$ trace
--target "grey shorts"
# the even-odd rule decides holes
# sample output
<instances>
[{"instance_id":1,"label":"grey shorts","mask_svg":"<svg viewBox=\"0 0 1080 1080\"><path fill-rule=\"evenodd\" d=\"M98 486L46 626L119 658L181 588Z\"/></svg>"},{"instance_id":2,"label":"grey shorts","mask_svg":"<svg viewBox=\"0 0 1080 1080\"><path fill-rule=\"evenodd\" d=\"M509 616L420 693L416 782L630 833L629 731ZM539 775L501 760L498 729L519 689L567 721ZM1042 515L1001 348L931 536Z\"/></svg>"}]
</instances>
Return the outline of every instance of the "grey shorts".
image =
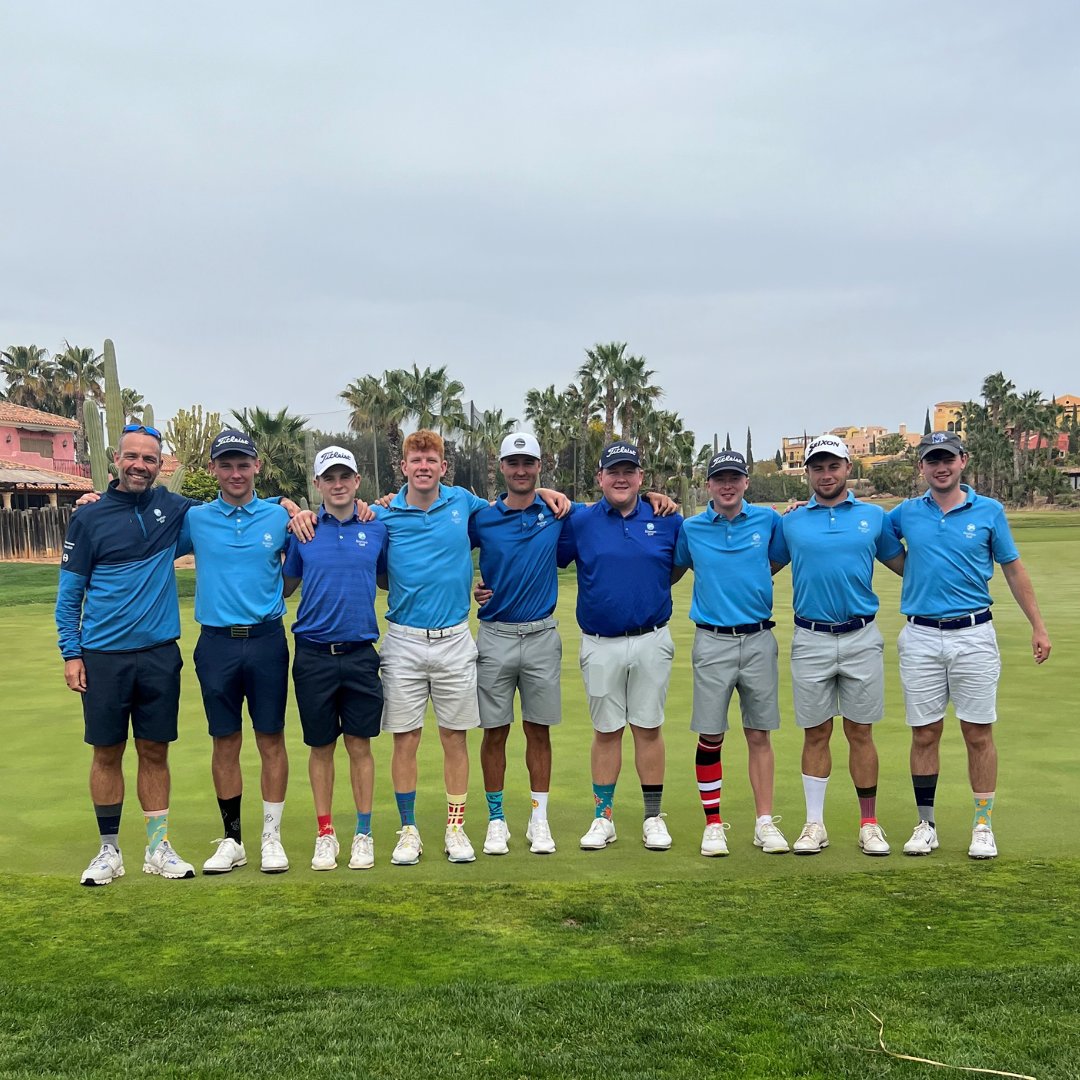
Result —
<instances>
[{"instance_id":1,"label":"grey shorts","mask_svg":"<svg viewBox=\"0 0 1080 1080\"><path fill-rule=\"evenodd\" d=\"M591 718L596 731L606 733L622 730L628 724L643 728L658 728L664 721L664 709L674 654L674 645L668 627L664 626L641 636L606 638L582 634L580 661Z\"/></svg>"},{"instance_id":2,"label":"grey shorts","mask_svg":"<svg viewBox=\"0 0 1080 1080\"><path fill-rule=\"evenodd\" d=\"M791 646L791 665L795 718L800 729L816 727L838 715L860 724L873 724L884 717L884 700L883 639L875 622L846 634L834 634L812 631L796 625Z\"/></svg>"},{"instance_id":3,"label":"grey shorts","mask_svg":"<svg viewBox=\"0 0 1080 1080\"><path fill-rule=\"evenodd\" d=\"M561 717L561 677L562 644L554 617L528 623L480 622L477 635L477 691L481 728L505 727L513 723L515 690L519 695L522 720L548 726L559 724Z\"/></svg>"},{"instance_id":4,"label":"grey shorts","mask_svg":"<svg viewBox=\"0 0 1080 1080\"><path fill-rule=\"evenodd\" d=\"M781 724L778 703L778 646L771 629L748 635L719 635L697 628L692 655L693 679L693 705L691 732L712 735L724 734L728 729L728 711L733 691L738 690L743 727L757 730L777 730Z\"/></svg>"}]
</instances>

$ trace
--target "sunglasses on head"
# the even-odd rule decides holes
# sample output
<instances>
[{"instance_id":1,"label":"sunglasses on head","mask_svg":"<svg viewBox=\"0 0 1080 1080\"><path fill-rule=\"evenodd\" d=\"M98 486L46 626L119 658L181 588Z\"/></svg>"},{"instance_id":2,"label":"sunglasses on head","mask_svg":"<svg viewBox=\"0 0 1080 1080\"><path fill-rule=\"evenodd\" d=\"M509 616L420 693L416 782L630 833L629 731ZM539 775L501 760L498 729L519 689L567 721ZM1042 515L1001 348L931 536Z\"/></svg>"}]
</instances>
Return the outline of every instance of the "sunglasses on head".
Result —
<instances>
[{"instance_id":1,"label":"sunglasses on head","mask_svg":"<svg viewBox=\"0 0 1080 1080\"><path fill-rule=\"evenodd\" d=\"M122 434L133 433L144 433L162 442L162 435L160 431L154 427L141 424L136 424L132 423L123 427Z\"/></svg>"}]
</instances>

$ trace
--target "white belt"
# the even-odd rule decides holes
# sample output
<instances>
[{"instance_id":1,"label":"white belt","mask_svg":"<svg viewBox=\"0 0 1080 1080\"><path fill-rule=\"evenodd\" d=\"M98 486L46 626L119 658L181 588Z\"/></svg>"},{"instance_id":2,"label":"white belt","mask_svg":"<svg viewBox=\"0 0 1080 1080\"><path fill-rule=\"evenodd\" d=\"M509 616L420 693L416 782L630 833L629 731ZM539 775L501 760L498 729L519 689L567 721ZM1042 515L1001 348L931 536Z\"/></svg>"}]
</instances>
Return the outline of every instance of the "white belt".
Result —
<instances>
[{"instance_id":1,"label":"white belt","mask_svg":"<svg viewBox=\"0 0 1080 1080\"><path fill-rule=\"evenodd\" d=\"M469 623L466 621L454 626L436 629L429 629L407 626L399 624L387 623L389 632L430 640L438 640L456 636L469 630Z\"/></svg>"}]
</instances>

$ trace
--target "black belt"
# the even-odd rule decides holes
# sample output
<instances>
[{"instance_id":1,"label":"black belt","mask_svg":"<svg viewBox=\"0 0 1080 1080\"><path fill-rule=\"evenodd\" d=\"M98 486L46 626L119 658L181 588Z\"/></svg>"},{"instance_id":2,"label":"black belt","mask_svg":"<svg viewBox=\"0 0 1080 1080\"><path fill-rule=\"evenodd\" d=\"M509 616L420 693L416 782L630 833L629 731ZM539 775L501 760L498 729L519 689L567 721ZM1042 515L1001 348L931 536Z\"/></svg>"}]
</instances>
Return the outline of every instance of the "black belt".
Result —
<instances>
[{"instance_id":1,"label":"black belt","mask_svg":"<svg viewBox=\"0 0 1080 1080\"><path fill-rule=\"evenodd\" d=\"M696 623L697 628L715 635L736 636L749 635L771 629L775 626L775 621L765 620L760 622L730 626L716 626L708 624Z\"/></svg>"},{"instance_id":2,"label":"black belt","mask_svg":"<svg viewBox=\"0 0 1080 1080\"><path fill-rule=\"evenodd\" d=\"M796 615L794 619L795 625L815 632L835 634L845 634L861 629L875 620L875 615L856 617L847 621L839 623L820 622L808 620Z\"/></svg>"},{"instance_id":3,"label":"black belt","mask_svg":"<svg viewBox=\"0 0 1080 1080\"><path fill-rule=\"evenodd\" d=\"M635 628L611 635L596 635L602 637L614 638L629 637L635 637L649 634L668 625L669 620L663 620L662 622L652 625Z\"/></svg>"},{"instance_id":4,"label":"black belt","mask_svg":"<svg viewBox=\"0 0 1080 1080\"><path fill-rule=\"evenodd\" d=\"M953 630L972 627L984 624L992 620L992 612L988 609L976 613L954 618L939 620L916 616L907 616L908 622L919 626L943 630Z\"/></svg>"},{"instance_id":5,"label":"black belt","mask_svg":"<svg viewBox=\"0 0 1080 1080\"><path fill-rule=\"evenodd\" d=\"M202 632L211 635L242 639L255 638L281 631L282 627L282 619L279 617L272 620L250 625L223 626L222 627L202 625Z\"/></svg>"},{"instance_id":6,"label":"black belt","mask_svg":"<svg viewBox=\"0 0 1080 1080\"><path fill-rule=\"evenodd\" d=\"M366 647L373 647L373 643L369 641L351 641L332 643L324 643L298 636L293 636L296 646L306 651L335 656L346 655Z\"/></svg>"}]
</instances>

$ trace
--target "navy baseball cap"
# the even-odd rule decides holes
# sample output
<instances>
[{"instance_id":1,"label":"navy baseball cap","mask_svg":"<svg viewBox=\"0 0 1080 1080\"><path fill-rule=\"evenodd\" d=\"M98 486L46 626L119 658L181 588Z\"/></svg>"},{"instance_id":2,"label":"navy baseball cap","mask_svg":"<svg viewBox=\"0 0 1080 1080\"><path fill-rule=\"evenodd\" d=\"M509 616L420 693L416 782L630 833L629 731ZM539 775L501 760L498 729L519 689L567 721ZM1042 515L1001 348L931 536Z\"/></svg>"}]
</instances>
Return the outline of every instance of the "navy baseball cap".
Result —
<instances>
[{"instance_id":1,"label":"navy baseball cap","mask_svg":"<svg viewBox=\"0 0 1080 1080\"><path fill-rule=\"evenodd\" d=\"M210 459L215 460L222 455L235 452L258 458L258 452L252 439L246 433L233 429L229 429L220 433L213 441L210 452Z\"/></svg>"},{"instance_id":2,"label":"navy baseball cap","mask_svg":"<svg viewBox=\"0 0 1080 1080\"><path fill-rule=\"evenodd\" d=\"M941 451L957 456L966 452L962 441L955 433L947 432L933 432L922 436L918 445L919 461L923 460L930 452Z\"/></svg>"},{"instance_id":3,"label":"navy baseball cap","mask_svg":"<svg viewBox=\"0 0 1080 1080\"><path fill-rule=\"evenodd\" d=\"M601 470L623 462L629 462L637 467L641 467L640 455L637 447L627 442L617 441L609 444L603 449L598 466Z\"/></svg>"},{"instance_id":4,"label":"navy baseball cap","mask_svg":"<svg viewBox=\"0 0 1080 1080\"><path fill-rule=\"evenodd\" d=\"M718 473L726 471L732 471L748 477L748 470L744 456L740 452L725 450L716 454L709 462L707 473L707 478L711 478Z\"/></svg>"}]
</instances>

